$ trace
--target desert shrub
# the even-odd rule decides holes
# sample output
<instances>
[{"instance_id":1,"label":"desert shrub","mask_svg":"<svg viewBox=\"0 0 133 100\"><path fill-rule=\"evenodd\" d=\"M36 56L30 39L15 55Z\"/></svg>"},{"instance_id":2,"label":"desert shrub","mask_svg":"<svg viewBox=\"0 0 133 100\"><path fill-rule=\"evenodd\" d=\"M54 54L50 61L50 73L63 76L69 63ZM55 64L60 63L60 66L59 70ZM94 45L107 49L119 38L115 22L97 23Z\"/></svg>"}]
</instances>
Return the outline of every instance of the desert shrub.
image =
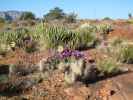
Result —
<instances>
[{"instance_id":1,"label":"desert shrub","mask_svg":"<svg viewBox=\"0 0 133 100\"><path fill-rule=\"evenodd\" d=\"M114 38L113 40L112 38L112 42L111 45L117 47L115 46L120 46L124 41L124 39L118 38Z\"/></svg>"},{"instance_id":2,"label":"desert shrub","mask_svg":"<svg viewBox=\"0 0 133 100\"><path fill-rule=\"evenodd\" d=\"M81 30L83 28L84 30L84 28L88 30L89 32L96 33L98 32L102 34L100 35L104 34L102 35L107 34L112 30L113 30L112 26L109 24L97 24L99 25L93 24L84 24L80 26Z\"/></svg>"},{"instance_id":3,"label":"desert shrub","mask_svg":"<svg viewBox=\"0 0 133 100\"><path fill-rule=\"evenodd\" d=\"M36 71L37 69L35 65L34 64L24 63L23 63L19 61L18 60L16 64L10 64L9 67L9 73L10 75L14 75L23 76L28 75Z\"/></svg>"},{"instance_id":4,"label":"desert shrub","mask_svg":"<svg viewBox=\"0 0 133 100\"><path fill-rule=\"evenodd\" d=\"M45 16L44 14L44 20L47 21L58 19L63 19L65 15L64 11L58 7L54 7L56 8L50 10L49 13L48 12Z\"/></svg>"},{"instance_id":5,"label":"desert shrub","mask_svg":"<svg viewBox=\"0 0 133 100\"><path fill-rule=\"evenodd\" d=\"M114 74L118 72L119 70L119 63L115 60L112 58L105 58L107 59L98 60L97 62L97 66L100 72L104 74Z\"/></svg>"},{"instance_id":6,"label":"desert shrub","mask_svg":"<svg viewBox=\"0 0 133 100\"><path fill-rule=\"evenodd\" d=\"M89 32L95 33L99 30L96 29L98 29L96 25L92 24L84 24L80 26L80 29L83 29Z\"/></svg>"},{"instance_id":7,"label":"desert shrub","mask_svg":"<svg viewBox=\"0 0 133 100\"><path fill-rule=\"evenodd\" d=\"M133 63L133 46L127 46L123 48L122 47L120 54L121 52L121 61L127 63Z\"/></svg>"},{"instance_id":8,"label":"desert shrub","mask_svg":"<svg viewBox=\"0 0 133 100\"><path fill-rule=\"evenodd\" d=\"M48 49L52 48L57 49L59 45L60 46L66 47L70 48L75 49L79 48L88 47L93 44L93 43L95 40L95 28L92 27L88 28L84 28L77 30L70 30L63 26L57 26L59 25L52 26L54 25L39 24L41 25L37 25L32 29L30 29L30 33L31 33L34 40L37 41L40 46L40 48L48 48Z\"/></svg>"},{"instance_id":9,"label":"desert shrub","mask_svg":"<svg viewBox=\"0 0 133 100\"><path fill-rule=\"evenodd\" d=\"M1 44L0 45L0 55L1 55L5 56L8 51L10 51L10 49L11 49L9 45Z\"/></svg>"},{"instance_id":10,"label":"desert shrub","mask_svg":"<svg viewBox=\"0 0 133 100\"><path fill-rule=\"evenodd\" d=\"M132 24L133 24L133 19L131 19L133 18L129 19L128 18L127 23Z\"/></svg>"},{"instance_id":11,"label":"desert shrub","mask_svg":"<svg viewBox=\"0 0 133 100\"><path fill-rule=\"evenodd\" d=\"M109 17L105 17L101 20L113 20Z\"/></svg>"},{"instance_id":12,"label":"desert shrub","mask_svg":"<svg viewBox=\"0 0 133 100\"><path fill-rule=\"evenodd\" d=\"M76 49L82 47L87 47L89 46L89 42L90 43L94 40L94 36L88 32L88 31L84 29L76 31L72 31L67 29L63 27L54 26L50 27L52 26L46 28L44 34L45 32L45 41L46 41L45 43L47 44L48 48L56 48L60 45L62 45L64 47L73 48L71 49Z\"/></svg>"},{"instance_id":13,"label":"desert shrub","mask_svg":"<svg viewBox=\"0 0 133 100\"><path fill-rule=\"evenodd\" d=\"M104 39L105 39L108 33L113 30L112 26L109 24L99 24L98 26L97 24L97 29L103 38Z\"/></svg>"},{"instance_id":14,"label":"desert shrub","mask_svg":"<svg viewBox=\"0 0 133 100\"><path fill-rule=\"evenodd\" d=\"M0 39L1 37L1 42L2 42L9 45L11 42L15 42L17 46L21 46L23 38L24 38L25 34L28 34L24 32L26 31L19 29L21 30L12 31L4 32L0 33L1 34Z\"/></svg>"},{"instance_id":15,"label":"desert shrub","mask_svg":"<svg viewBox=\"0 0 133 100\"><path fill-rule=\"evenodd\" d=\"M119 62L121 62L120 59L121 52L120 54L121 48L123 48L122 42L123 44L123 42L124 41L118 38L113 38L115 39L108 40L108 42L103 42L98 48L97 46L97 51L98 51L102 54L112 58L116 61Z\"/></svg>"},{"instance_id":16,"label":"desert shrub","mask_svg":"<svg viewBox=\"0 0 133 100\"><path fill-rule=\"evenodd\" d=\"M76 22L76 17L78 16L74 13L72 13L68 14L64 12L61 8L57 7L55 7L55 8L50 10L48 13L43 16L44 18L42 19L46 22L48 22L52 23L50 22L54 23L52 22L56 23L57 22L58 23L63 22L68 23L72 23Z\"/></svg>"},{"instance_id":17,"label":"desert shrub","mask_svg":"<svg viewBox=\"0 0 133 100\"><path fill-rule=\"evenodd\" d=\"M0 18L0 23L5 23L5 19L1 17Z\"/></svg>"},{"instance_id":18,"label":"desert shrub","mask_svg":"<svg viewBox=\"0 0 133 100\"><path fill-rule=\"evenodd\" d=\"M35 15L31 12L22 12L24 13L20 16L20 20L34 20L35 19Z\"/></svg>"},{"instance_id":19,"label":"desert shrub","mask_svg":"<svg viewBox=\"0 0 133 100\"><path fill-rule=\"evenodd\" d=\"M95 34L93 34L95 30L96 29L92 27L88 28L83 28L75 31L71 30L68 29L62 26L58 27L60 26L45 25L42 23L43 24L39 24L32 27L21 27L14 30L7 31L5 32L1 32L0 35L0 44L2 44L16 47L23 48L27 51L30 52L37 50L38 50L38 46L41 50L41 48L56 49L60 45L64 47L66 47L74 49L90 47L93 43L95 40Z\"/></svg>"},{"instance_id":20,"label":"desert shrub","mask_svg":"<svg viewBox=\"0 0 133 100\"><path fill-rule=\"evenodd\" d=\"M112 26L109 24L100 24L100 26L99 26L101 31L106 34L107 33L111 31L112 30Z\"/></svg>"},{"instance_id":21,"label":"desert shrub","mask_svg":"<svg viewBox=\"0 0 133 100\"><path fill-rule=\"evenodd\" d=\"M5 23L6 22L4 18L0 17L0 27L3 27Z\"/></svg>"},{"instance_id":22,"label":"desert shrub","mask_svg":"<svg viewBox=\"0 0 133 100\"><path fill-rule=\"evenodd\" d=\"M113 27L109 24L97 24L99 25L93 24L84 24L80 26L80 29L84 29L88 31L88 33L94 33L92 34L96 33L100 33L101 37L101 38L105 39L108 33L113 30Z\"/></svg>"},{"instance_id":23,"label":"desert shrub","mask_svg":"<svg viewBox=\"0 0 133 100\"><path fill-rule=\"evenodd\" d=\"M38 45L35 35L33 35L35 32L31 34L30 32L33 32L28 29L29 28L19 27L21 28L17 28L17 29L4 32L1 32L0 35L0 45L5 45L7 47L11 48L15 48L17 47L22 48L26 51L29 52L33 52L37 50L38 49ZM4 49L3 47L2 49Z\"/></svg>"},{"instance_id":24,"label":"desert shrub","mask_svg":"<svg viewBox=\"0 0 133 100\"><path fill-rule=\"evenodd\" d=\"M118 61L118 62L125 63L133 63L133 52L132 54L133 49L132 42L124 39L118 38L116 38L110 43L110 47L105 48L103 49L108 49L108 50L107 54L111 57L112 57Z\"/></svg>"},{"instance_id":25,"label":"desert shrub","mask_svg":"<svg viewBox=\"0 0 133 100\"><path fill-rule=\"evenodd\" d=\"M96 32L95 34L96 30L95 27L85 27L87 28L82 28L78 30L78 45L77 43L78 46L76 47L81 48L85 48L93 46L93 45L96 40L96 36L95 38Z\"/></svg>"},{"instance_id":26,"label":"desert shrub","mask_svg":"<svg viewBox=\"0 0 133 100\"><path fill-rule=\"evenodd\" d=\"M59 27L53 26L51 27L49 27L45 28L45 41L47 45L48 48L56 48L59 46L57 45L62 45L63 47L67 45L69 46L74 45L72 43L76 38L76 34L71 31L70 31L63 27Z\"/></svg>"}]
</instances>

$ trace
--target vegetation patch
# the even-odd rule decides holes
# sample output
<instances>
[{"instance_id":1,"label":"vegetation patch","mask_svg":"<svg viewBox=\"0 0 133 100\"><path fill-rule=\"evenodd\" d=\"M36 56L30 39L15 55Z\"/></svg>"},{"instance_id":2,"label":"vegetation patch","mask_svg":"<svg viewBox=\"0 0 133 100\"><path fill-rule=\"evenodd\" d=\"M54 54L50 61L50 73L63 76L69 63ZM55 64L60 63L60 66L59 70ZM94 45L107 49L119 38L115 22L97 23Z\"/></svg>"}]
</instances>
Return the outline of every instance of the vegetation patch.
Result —
<instances>
[{"instance_id":1,"label":"vegetation patch","mask_svg":"<svg viewBox=\"0 0 133 100\"><path fill-rule=\"evenodd\" d=\"M119 63L112 58L104 58L106 59L98 60L97 63L97 67L101 74L104 74L105 76L108 75L112 75L117 73L121 70L119 70L119 65L120 67Z\"/></svg>"},{"instance_id":2,"label":"vegetation patch","mask_svg":"<svg viewBox=\"0 0 133 100\"><path fill-rule=\"evenodd\" d=\"M128 63L132 64L133 62L133 46L126 46L126 47L122 49L120 53L121 53L121 56L122 62Z\"/></svg>"}]
</instances>

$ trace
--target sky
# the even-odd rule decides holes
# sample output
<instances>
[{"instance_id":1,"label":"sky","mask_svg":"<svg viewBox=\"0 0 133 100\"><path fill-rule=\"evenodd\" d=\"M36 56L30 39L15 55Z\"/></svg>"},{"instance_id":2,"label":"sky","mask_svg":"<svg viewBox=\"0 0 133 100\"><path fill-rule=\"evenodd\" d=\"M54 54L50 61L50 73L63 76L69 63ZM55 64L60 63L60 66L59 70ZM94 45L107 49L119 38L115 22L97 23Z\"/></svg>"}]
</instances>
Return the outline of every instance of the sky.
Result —
<instances>
[{"instance_id":1,"label":"sky","mask_svg":"<svg viewBox=\"0 0 133 100\"><path fill-rule=\"evenodd\" d=\"M45 14L48 13L49 10L55 7L59 7L64 10L64 12L68 13L73 12L74 12L79 15L77 16L80 18L96 19L100 19L105 17L109 17L114 19L121 18L128 18L128 13L132 13L133 15L133 0L0 0L0 11L14 10L23 11L31 11L36 14L37 17L41 17Z\"/></svg>"}]
</instances>

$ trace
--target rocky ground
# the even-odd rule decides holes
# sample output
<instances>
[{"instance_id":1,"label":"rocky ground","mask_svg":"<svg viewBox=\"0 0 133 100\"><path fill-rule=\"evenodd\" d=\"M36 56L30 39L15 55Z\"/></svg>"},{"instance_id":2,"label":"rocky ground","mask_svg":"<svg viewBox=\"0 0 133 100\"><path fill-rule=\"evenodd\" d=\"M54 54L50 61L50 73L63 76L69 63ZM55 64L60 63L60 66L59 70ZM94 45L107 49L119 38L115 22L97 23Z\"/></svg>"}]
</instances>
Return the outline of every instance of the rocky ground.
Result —
<instances>
[{"instance_id":1,"label":"rocky ground","mask_svg":"<svg viewBox=\"0 0 133 100\"><path fill-rule=\"evenodd\" d=\"M13 85L11 86L17 86L16 92L9 90L10 84L0 84L0 100L132 100L133 94L133 83L132 78L133 80L133 64L126 64L121 67L128 68L129 72L125 73L112 77L105 78L98 80L95 82L87 84L85 84L78 82L77 83L73 85L69 85L65 83L64 78L64 74L61 72L57 70L51 73L49 77L45 77L46 75L37 72L30 74L26 76L19 77L19 78L14 76L10 81ZM22 62L32 63L32 64L37 62L41 59L45 57L47 58L48 57L53 54L49 52L45 51L33 54L25 54L23 51L19 50L4 58L0 58L0 64L6 64L15 63L18 59L23 61ZM131 39L133 36L133 29L132 25L124 25L120 23L116 23L120 26L115 26L115 30L113 31L109 34L109 38L115 36L127 38ZM104 55L98 53L94 50L85 50L87 51L83 51L87 59L95 59L102 56ZM10 93L8 94L4 94L3 91L5 91L5 93Z\"/></svg>"},{"instance_id":2,"label":"rocky ground","mask_svg":"<svg viewBox=\"0 0 133 100\"><path fill-rule=\"evenodd\" d=\"M128 73L114 77L98 81L99 82L88 84L87 86L81 83L77 83L73 85L70 86L68 85L64 82L63 73L58 72L60 71L55 71L51 77L44 81L34 86L28 90L27 90L20 95L15 96L7 98L8 97L1 97L1 100L5 100L9 99L10 100L131 100L131 99L133 96L133 83L132 79L133 77L133 73Z\"/></svg>"},{"instance_id":3,"label":"rocky ground","mask_svg":"<svg viewBox=\"0 0 133 100\"><path fill-rule=\"evenodd\" d=\"M86 85L82 83L78 82L77 83L73 85L69 85L65 83L64 78L64 74L61 72L57 70L56 70L49 75L51 76L47 78L42 76L44 76L44 75L40 73L36 73L21 77L13 77L11 81L14 85L15 81L16 83L19 88L16 93L11 94L9 93L11 95L6 95L2 94L0 98L0 100L131 100L131 99L133 96L133 80L132 82L133 74L133 65L131 64L125 64L127 65L123 65L123 67L127 67L130 71L131 72L124 73L120 75L108 78L105 78L97 81L93 83L87 84ZM89 57L94 58L96 57L94 56L101 56L97 54L96 54L95 50L90 50L92 51L85 51L83 52L89 60ZM0 87L2 92L3 87L4 88L2 84ZM9 86L8 84L7 87Z\"/></svg>"}]
</instances>

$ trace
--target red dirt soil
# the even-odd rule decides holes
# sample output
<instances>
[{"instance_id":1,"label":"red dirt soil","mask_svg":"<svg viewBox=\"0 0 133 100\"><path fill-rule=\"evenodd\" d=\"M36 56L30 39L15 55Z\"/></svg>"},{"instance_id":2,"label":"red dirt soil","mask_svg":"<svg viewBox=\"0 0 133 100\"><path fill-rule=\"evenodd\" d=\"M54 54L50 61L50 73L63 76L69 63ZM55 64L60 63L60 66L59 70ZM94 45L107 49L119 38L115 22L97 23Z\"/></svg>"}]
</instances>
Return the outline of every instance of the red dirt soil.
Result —
<instances>
[{"instance_id":1,"label":"red dirt soil","mask_svg":"<svg viewBox=\"0 0 133 100\"><path fill-rule=\"evenodd\" d=\"M23 51L24 50L19 49L18 51L18 48L15 52L9 53L8 52L7 56L1 59L0 60L0 64L14 64L18 63L18 61L22 63L35 64L41 60L42 58L46 58L52 55L51 52L47 51L35 52L30 54Z\"/></svg>"},{"instance_id":2,"label":"red dirt soil","mask_svg":"<svg viewBox=\"0 0 133 100\"><path fill-rule=\"evenodd\" d=\"M129 39L133 39L133 25L131 24L122 24L119 23L115 24L113 28L115 29L111 32L110 31L109 38L113 37L117 37Z\"/></svg>"}]
</instances>

